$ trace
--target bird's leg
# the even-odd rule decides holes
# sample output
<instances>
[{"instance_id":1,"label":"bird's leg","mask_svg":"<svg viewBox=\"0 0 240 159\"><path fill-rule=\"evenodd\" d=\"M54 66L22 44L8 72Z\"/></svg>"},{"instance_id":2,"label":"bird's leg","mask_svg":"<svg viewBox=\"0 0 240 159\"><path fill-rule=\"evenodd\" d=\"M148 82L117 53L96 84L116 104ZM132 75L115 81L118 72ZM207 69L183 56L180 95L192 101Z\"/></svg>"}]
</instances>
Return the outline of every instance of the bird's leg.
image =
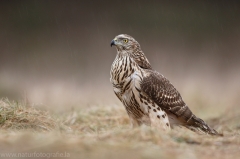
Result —
<instances>
[{"instance_id":1,"label":"bird's leg","mask_svg":"<svg viewBox=\"0 0 240 159\"><path fill-rule=\"evenodd\" d=\"M131 126L133 128L135 128L140 126L141 124L139 121L131 117L130 116Z\"/></svg>"}]
</instances>

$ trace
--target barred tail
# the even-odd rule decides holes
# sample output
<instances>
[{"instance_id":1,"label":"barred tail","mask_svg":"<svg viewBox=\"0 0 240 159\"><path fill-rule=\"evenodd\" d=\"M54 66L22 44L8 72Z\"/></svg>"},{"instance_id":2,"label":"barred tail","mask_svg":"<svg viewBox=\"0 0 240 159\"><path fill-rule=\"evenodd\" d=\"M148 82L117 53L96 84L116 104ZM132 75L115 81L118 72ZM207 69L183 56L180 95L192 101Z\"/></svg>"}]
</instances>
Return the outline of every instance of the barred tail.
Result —
<instances>
[{"instance_id":1,"label":"barred tail","mask_svg":"<svg viewBox=\"0 0 240 159\"><path fill-rule=\"evenodd\" d=\"M187 128L195 132L203 132L208 134L213 135L221 136L221 134L220 134L215 130L206 124L203 120L199 118L194 115L193 115L191 119L188 121L187 125L185 125Z\"/></svg>"},{"instance_id":2,"label":"barred tail","mask_svg":"<svg viewBox=\"0 0 240 159\"><path fill-rule=\"evenodd\" d=\"M188 107L186 104L185 107L180 107L182 108L176 107L173 109L170 110L175 113L178 117L182 123L182 125L191 130L195 132L201 132L206 133L212 135L217 135L222 136L218 132L209 126L201 119L195 116L192 112Z\"/></svg>"}]
</instances>

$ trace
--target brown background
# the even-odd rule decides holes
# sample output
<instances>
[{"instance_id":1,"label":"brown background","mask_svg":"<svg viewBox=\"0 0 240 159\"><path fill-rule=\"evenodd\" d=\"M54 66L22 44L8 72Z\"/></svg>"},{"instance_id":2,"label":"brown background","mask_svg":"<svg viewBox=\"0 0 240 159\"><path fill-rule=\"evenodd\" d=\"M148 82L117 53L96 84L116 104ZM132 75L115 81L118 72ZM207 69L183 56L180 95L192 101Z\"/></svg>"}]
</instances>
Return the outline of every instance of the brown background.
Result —
<instances>
[{"instance_id":1,"label":"brown background","mask_svg":"<svg viewBox=\"0 0 240 159\"><path fill-rule=\"evenodd\" d=\"M112 92L112 87L109 81L109 71L116 54L115 48L110 48L110 41L117 35L123 33L131 35L138 41L153 67L164 75L175 85L189 105L197 104L195 96L201 96L200 101L214 101L211 106L215 108L222 104L232 102L231 105L239 104L240 80L240 5L234 1L178 1L124 1L94 1L54 0L50 1L44 0L40 1L32 0L27 1L9 0L2 0L0 4L0 97L7 97L11 99L18 99L27 96L31 102L40 105L79 107L83 105L120 104Z\"/></svg>"}]
</instances>

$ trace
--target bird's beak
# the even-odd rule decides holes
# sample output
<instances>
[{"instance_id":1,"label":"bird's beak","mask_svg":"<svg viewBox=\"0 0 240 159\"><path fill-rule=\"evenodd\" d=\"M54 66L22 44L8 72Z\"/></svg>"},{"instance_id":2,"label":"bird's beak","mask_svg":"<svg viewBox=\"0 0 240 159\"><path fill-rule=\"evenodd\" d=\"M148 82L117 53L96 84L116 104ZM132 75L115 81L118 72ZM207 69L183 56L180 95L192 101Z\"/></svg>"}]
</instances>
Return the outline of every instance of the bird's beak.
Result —
<instances>
[{"instance_id":1,"label":"bird's beak","mask_svg":"<svg viewBox=\"0 0 240 159\"><path fill-rule=\"evenodd\" d=\"M112 48L112 45L116 45L115 42L115 40L112 40L110 45Z\"/></svg>"}]
</instances>

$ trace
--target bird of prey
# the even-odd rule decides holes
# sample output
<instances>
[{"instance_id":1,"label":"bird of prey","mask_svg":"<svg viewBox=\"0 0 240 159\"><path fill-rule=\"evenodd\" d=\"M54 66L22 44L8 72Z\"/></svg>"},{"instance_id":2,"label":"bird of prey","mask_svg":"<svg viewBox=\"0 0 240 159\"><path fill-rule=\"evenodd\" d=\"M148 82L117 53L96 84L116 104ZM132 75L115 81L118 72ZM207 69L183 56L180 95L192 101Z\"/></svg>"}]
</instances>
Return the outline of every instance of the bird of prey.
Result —
<instances>
[{"instance_id":1,"label":"bird of prey","mask_svg":"<svg viewBox=\"0 0 240 159\"><path fill-rule=\"evenodd\" d=\"M193 131L213 135L218 135L218 132L210 127L201 119L195 116L183 100L180 94L172 84L161 74L154 70L142 50L139 43L132 37L126 34L120 34L111 41L111 46L115 46L117 50L117 54L115 59L111 66L110 77L114 92L119 99L124 105L130 119L133 127L139 126L143 124L159 128L165 130L169 130L175 126L183 126Z\"/></svg>"}]
</instances>

